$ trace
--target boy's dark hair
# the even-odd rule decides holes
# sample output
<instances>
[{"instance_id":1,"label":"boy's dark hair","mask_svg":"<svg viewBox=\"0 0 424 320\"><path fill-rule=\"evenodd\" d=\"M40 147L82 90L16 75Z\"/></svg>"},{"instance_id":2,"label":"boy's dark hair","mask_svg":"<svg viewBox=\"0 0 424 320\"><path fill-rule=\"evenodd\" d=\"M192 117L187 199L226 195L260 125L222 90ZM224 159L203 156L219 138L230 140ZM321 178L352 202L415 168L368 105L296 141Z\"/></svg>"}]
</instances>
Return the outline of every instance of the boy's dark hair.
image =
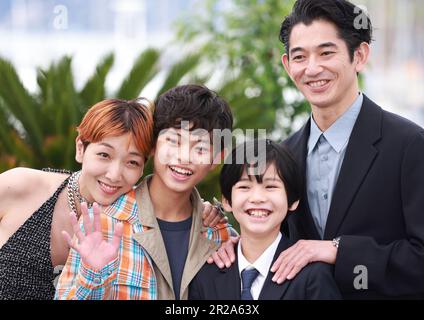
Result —
<instances>
[{"instance_id":1,"label":"boy's dark hair","mask_svg":"<svg viewBox=\"0 0 424 320\"><path fill-rule=\"evenodd\" d=\"M354 56L354 52L363 41L369 44L372 40L372 26L369 17L358 7L346 0L297 0L290 15L285 18L280 29L279 39L284 44L287 55L289 52L289 40L292 29L297 24L302 23L308 26L316 20L324 20L332 23L336 26L340 38L344 40L348 48L351 61L352 63ZM366 19L365 24L361 19ZM358 14L362 14L359 20ZM361 22L359 26L357 19Z\"/></svg>"},{"instance_id":2,"label":"boy's dark hair","mask_svg":"<svg viewBox=\"0 0 424 320\"><path fill-rule=\"evenodd\" d=\"M231 194L233 186L240 180L243 174L252 164L248 163L249 155L255 154L259 159L258 150L258 146L265 146L265 155L260 155L266 164L266 168L271 164L275 164L277 173L283 182L285 187L289 207L296 201L300 199L302 184L302 180L301 175L295 160L285 146L276 143L268 139L264 140L259 140L255 139L236 146L225 162L220 173L220 182L221 192L231 205ZM255 175L257 182L262 184L264 169L262 175ZM243 155L243 163L236 163Z\"/></svg>"},{"instance_id":3,"label":"boy's dark hair","mask_svg":"<svg viewBox=\"0 0 424 320\"><path fill-rule=\"evenodd\" d=\"M227 129L232 130L233 120L231 109L225 100L220 97L213 91L202 85L189 84L175 87L160 95L155 104L155 108L153 117L154 121L154 138L155 144L161 131L170 128L181 128L181 121L188 121L193 123L189 130L203 129L210 132L214 129L218 129L222 130Z\"/></svg>"}]
</instances>

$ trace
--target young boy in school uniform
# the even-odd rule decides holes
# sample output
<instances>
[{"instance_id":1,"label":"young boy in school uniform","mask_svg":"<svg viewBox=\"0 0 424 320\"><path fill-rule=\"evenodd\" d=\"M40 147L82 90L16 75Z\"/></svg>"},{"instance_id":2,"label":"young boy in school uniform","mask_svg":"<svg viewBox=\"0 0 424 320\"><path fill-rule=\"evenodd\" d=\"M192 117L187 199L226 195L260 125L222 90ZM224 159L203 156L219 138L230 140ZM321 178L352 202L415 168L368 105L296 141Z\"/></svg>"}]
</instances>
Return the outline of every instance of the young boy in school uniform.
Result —
<instances>
[{"instance_id":1,"label":"young boy in school uniform","mask_svg":"<svg viewBox=\"0 0 424 320\"><path fill-rule=\"evenodd\" d=\"M220 182L224 209L233 213L240 226L240 239L236 251L236 261L229 268L221 269L214 264L204 266L190 284L189 299L228 300L333 299L340 299L340 294L333 277L331 265L322 263L312 263L307 267L295 278L280 285L271 280L273 275L270 270L272 264L282 251L290 246L289 240L280 231L280 227L288 212L295 210L299 202L299 197L301 190L301 178L295 162L291 156L284 147L269 140L254 141L239 145L233 150L230 162L226 161L220 175ZM256 166L252 165L248 158L249 154L258 154L258 161ZM240 154L245 161L240 163Z\"/></svg>"}]
</instances>

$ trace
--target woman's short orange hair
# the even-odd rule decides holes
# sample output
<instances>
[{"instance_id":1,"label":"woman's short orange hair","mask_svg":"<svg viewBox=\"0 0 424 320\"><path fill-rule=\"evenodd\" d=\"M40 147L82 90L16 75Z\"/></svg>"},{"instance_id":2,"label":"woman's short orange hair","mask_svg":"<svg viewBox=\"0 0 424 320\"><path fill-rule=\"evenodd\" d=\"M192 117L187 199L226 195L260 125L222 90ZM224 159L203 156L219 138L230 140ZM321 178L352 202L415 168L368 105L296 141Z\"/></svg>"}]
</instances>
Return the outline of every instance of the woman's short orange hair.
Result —
<instances>
[{"instance_id":1,"label":"woman's short orange hair","mask_svg":"<svg viewBox=\"0 0 424 320\"><path fill-rule=\"evenodd\" d=\"M139 151L147 158L152 148L153 130L152 104L146 99L142 98L133 100L107 99L99 102L90 108L84 116L80 124L77 128L78 133L78 137L83 143L85 147L90 143L98 142L108 136L120 136L129 133Z\"/></svg>"}]
</instances>

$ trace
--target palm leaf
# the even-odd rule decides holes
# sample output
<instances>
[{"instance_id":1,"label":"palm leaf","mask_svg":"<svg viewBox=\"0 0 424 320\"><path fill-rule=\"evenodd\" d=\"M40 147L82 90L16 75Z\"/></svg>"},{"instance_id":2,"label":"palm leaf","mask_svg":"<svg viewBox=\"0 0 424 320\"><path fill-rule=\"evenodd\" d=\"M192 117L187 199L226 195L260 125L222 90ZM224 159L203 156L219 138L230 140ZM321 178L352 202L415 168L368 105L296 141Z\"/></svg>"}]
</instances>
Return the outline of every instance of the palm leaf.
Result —
<instances>
[{"instance_id":1,"label":"palm leaf","mask_svg":"<svg viewBox=\"0 0 424 320\"><path fill-rule=\"evenodd\" d=\"M113 53L110 53L97 65L95 73L91 76L80 93L80 96L83 102L87 107L93 105L99 101L103 100L106 96L105 87L105 81L108 74L114 63L114 57Z\"/></svg>"},{"instance_id":2,"label":"palm leaf","mask_svg":"<svg viewBox=\"0 0 424 320\"><path fill-rule=\"evenodd\" d=\"M23 126L25 138L33 147L36 152L36 156L43 157L40 152L42 144L42 132L38 124L39 114L39 107L33 98L23 85L19 78L15 69L10 62L9 62L0 57L0 95L4 101L4 105L8 110Z\"/></svg>"},{"instance_id":3,"label":"palm leaf","mask_svg":"<svg viewBox=\"0 0 424 320\"><path fill-rule=\"evenodd\" d=\"M1 154L6 154L4 153L13 154L14 148L14 144L12 140L10 138L11 134L14 130L14 129L11 125L9 120L9 116L5 106L3 100L0 99L0 124L1 122L0 129L0 143L1 149L0 147Z\"/></svg>"},{"instance_id":4,"label":"palm leaf","mask_svg":"<svg viewBox=\"0 0 424 320\"><path fill-rule=\"evenodd\" d=\"M44 123L43 130L45 135L59 134L66 135L69 127L78 123L81 118L83 111L80 105L80 99L75 89L71 65L72 58L64 56L57 64L52 63L47 70L39 69L37 79L40 89L40 103L42 107L41 111L43 116L40 123Z\"/></svg>"},{"instance_id":5,"label":"palm leaf","mask_svg":"<svg viewBox=\"0 0 424 320\"><path fill-rule=\"evenodd\" d=\"M134 64L128 76L124 80L116 95L118 97L124 99L132 99L137 98L144 87L156 74L158 71L158 64L160 55L159 51L155 49L149 48L142 52Z\"/></svg>"},{"instance_id":6,"label":"palm leaf","mask_svg":"<svg viewBox=\"0 0 424 320\"><path fill-rule=\"evenodd\" d=\"M195 68L198 64L200 59L200 54L193 54L186 57L172 66L162 86L158 92L157 96L161 95L162 93L179 84L182 78Z\"/></svg>"}]
</instances>

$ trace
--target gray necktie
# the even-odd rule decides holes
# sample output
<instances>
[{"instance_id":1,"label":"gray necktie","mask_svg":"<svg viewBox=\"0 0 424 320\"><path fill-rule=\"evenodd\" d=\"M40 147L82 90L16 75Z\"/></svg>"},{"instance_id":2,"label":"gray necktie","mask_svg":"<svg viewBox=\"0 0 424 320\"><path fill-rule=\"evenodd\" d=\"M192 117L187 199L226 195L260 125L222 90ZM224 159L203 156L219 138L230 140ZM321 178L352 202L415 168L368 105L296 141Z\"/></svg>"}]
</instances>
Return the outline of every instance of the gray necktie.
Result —
<instances>
[{"instance_id":1,"label":"gray necktie","mask_svg":"<svg viewBox=\"0 0 424 320\"><path fill-rule=\"evenodd\" d=\"M242 281L242 285L241 300L253 300L253 298L251 292L251 288L252 284L257 277L259 273L258 270L254 269L244 269L241 273Z\"/></svg>"}]
</instances>

